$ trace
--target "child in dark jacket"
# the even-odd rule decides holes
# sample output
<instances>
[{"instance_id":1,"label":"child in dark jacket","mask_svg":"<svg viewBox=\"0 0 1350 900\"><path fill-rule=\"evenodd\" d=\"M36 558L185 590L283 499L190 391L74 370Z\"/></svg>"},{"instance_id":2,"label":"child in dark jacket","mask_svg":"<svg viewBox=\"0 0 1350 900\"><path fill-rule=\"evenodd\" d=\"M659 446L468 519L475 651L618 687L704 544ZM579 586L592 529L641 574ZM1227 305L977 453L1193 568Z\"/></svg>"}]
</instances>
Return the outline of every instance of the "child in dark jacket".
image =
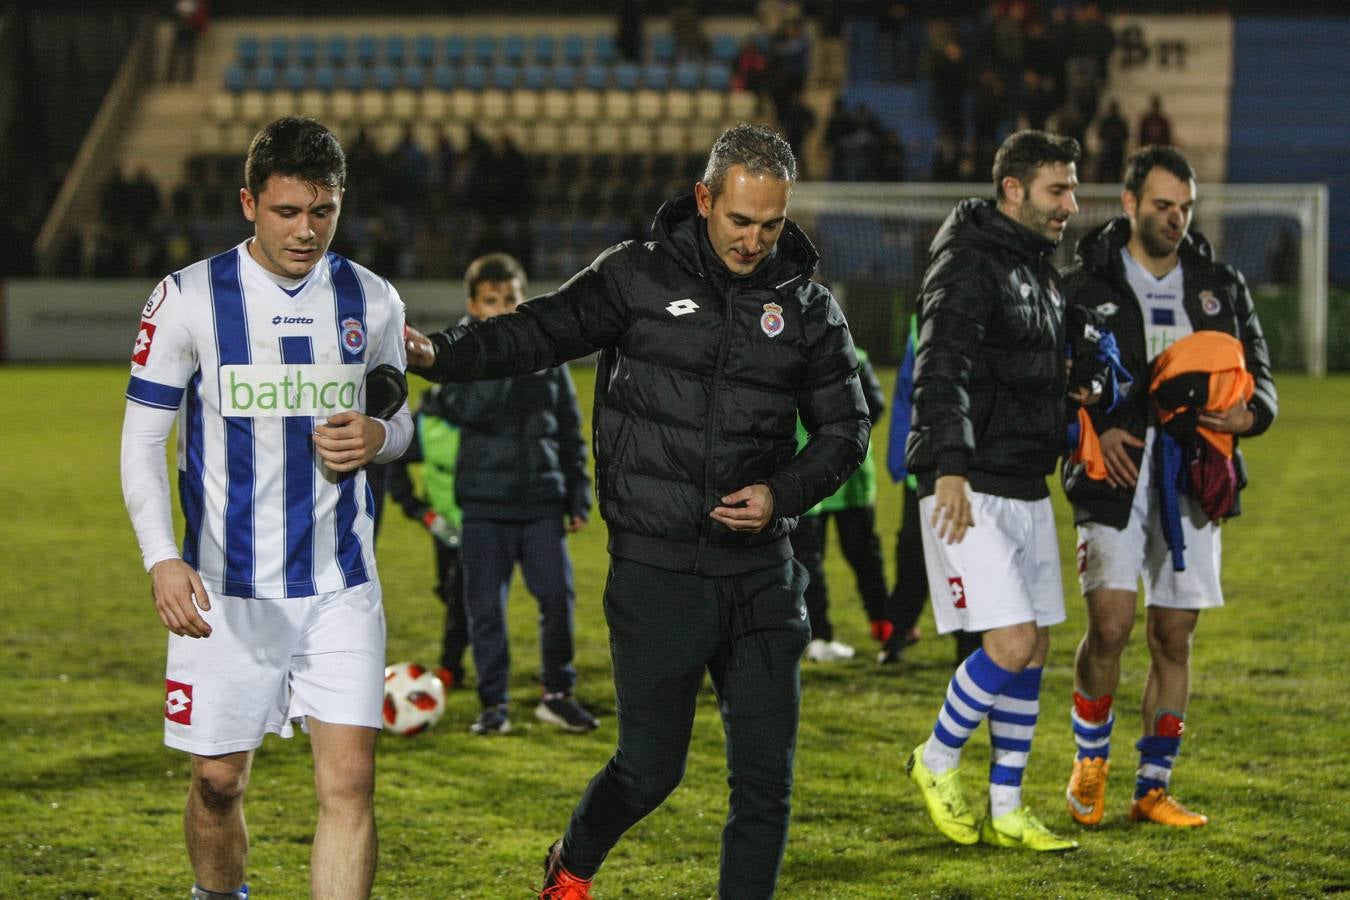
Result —
<instances>
[{"instance_id":1,"label":"child in dark jacket","mask_svg":"<svg viewBox=\"0 0 1350 900\"><path fill-rule=\"evenodd\" d=\"M569 731L590 731L599 722L574 699L573 632L574 586L564 535L585 526L590 508L590 485L576 393L566 366L495 380L446 385L440 397L443 416L461 430L455 494L462 515L461 558L470 637L482 710L469 730L482 736L510 731L508 684L510 664L505 613L510 578L517 563L539 606L543 696L535 711L536 718ZM473 260L466 273L469 317L482 320L513 312L523 296L526 275L517 261L499 252Z\"/></svg>"}]
</instances>

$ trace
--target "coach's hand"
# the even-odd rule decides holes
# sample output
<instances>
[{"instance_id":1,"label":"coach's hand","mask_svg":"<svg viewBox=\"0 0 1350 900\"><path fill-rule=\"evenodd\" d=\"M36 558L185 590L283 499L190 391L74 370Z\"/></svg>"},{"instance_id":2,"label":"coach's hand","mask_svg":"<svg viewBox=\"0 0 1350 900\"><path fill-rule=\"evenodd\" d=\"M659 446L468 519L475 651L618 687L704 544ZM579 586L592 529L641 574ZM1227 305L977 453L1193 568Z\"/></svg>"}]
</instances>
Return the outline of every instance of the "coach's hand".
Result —
<instances>
[{"instance_id":1,"label":"coach's hand","mask_svg":"<svg viewBox=\"0 0 1350 900\"><path fill-rule=\"evenodd\" d=\"M1134 487L1137 482L1138 469L1128 452L1128 448L1142 449L1145 443L1122 428L1114 427L1107 430L1101 434L1099 440L1107 472L1107 482L1114 488Z\"/></svg>"},{"instance_id":2,"label":"coach's hand","mask_svg":"<svg viewBox=\"0 0 1350 900\"><path fill-rule=\"evenodd\" d=\"M962 475L946 475L937 477L935 488L935 505L930 524L935 530L937 537L949 544L960 543L968 529L975 526L973 518L969 481Z\"/></svg>"},{"instance_id":3,"label":"coach's hand","mask_svg":"<svg viewBox=\"0 0 1350 900\"><path fill-rule=\"evenodd\" d=\"M427 369L434 365L436 357L435 347L427 336L411 326L405 326L404 334L405 338L405 349L409 368L418 369Z\"/></svg>"},{"instance_id":4,"label":"coach's hand","mask_svg":"<svg viewBox=\"0 0 1350 900\"><path fill-rule=\"evenodd\" d=\"M152 592L156 610L164 625L175 635L197 638L209 637L212 629L197 612L197 607L204 611L210 610L210 602L205 588L197 571L181 559L167 559L156 564L151 568Z\"/></svg>"},{"instance_id":5,"label":"coach's hand","mask_svg":"<svg viewBox=\"0 0 1350 900\"><path fill-rule=\"evenodd\" d=\"M774 497L772 492L766 484L753 484L721 498L722 505L713 509L710 513L711 518L734 531L757 533L764 529L773 518Z\"/></svg>"},{"instance_id":6,"label":"coach's hand","mask_svg":"<svg viewBox=\"0 0 1350 900\"><path fill-rule=\"evenodd\" d=\"M335 414L329 417L326 423L316 426L313 437L315 447L328 468L336 472L349 472L360 468L372 460L383 446L385 439L385 425L379 420L360 413L348 411Z\"/></svg>"}]
</instances>

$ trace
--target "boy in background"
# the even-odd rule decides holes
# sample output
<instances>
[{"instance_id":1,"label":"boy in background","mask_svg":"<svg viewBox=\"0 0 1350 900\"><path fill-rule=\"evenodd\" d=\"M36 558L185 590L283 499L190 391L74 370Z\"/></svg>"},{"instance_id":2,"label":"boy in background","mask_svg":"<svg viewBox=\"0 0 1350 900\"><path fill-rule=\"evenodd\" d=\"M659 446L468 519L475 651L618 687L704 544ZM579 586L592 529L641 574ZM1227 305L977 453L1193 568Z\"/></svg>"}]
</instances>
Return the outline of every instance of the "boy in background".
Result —
<instances>
[{"instance_id":1,"label":"boy in background","mask_svg":"<svg viewBox=\"0 0 1350 900\"><path fill-rule=\"evenodd\" d=\"M567 366L494 380L444 385L439 393L441 416L461 429L454 493L462 514L461 559L470 637L482 710L469 730L478 735L504 734L510 730L508 684L510 664L505 607L511 576L517 563L539 606L543 696L535 711L536 718L572 732L596 729L598 722L572 695L577 675L573 663L573 611L576 594L564 536L585 526L590 508L590 479L586 470L587 449L581 435L580 410ZM524 296L526 276L518 261L504 253L493 253L474 260L466 271L468 322L513 313Z\"/></svg>"}]
</instances>

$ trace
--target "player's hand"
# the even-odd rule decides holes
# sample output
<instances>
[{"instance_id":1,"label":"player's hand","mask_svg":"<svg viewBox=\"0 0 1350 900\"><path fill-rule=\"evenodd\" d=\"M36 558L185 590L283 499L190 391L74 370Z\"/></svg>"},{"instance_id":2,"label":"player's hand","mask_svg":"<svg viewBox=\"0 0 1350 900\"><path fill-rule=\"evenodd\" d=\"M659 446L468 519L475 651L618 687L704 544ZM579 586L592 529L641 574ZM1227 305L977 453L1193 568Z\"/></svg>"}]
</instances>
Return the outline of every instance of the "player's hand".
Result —
<instances>
[{"instance_id":1,"label":"player's hand","mask_svg":"<svg viewBox=\"0 0 1350 900\"><path fill-rule=\"evenodd\" d=\"M757 533L764 529L773 518L774 504L774 496L767 484L752 484L721 498L722 505L713 509L710 513L710 517L733 531Z\"/></svg>"},{"instance_id":2,"label":"player's hand","mask_svg":"<svg viewBox=\"0 0 1350 900\"><path fill-rule=\"evenodd\" d=\"M356 412L347 411L330 416L325 424L317 425L313 435L313 442L320 456L331 470L338 472L351 472L372 461L385 442L385 428L381 421Z\"/></svg>"},{"instance_id":3,"label":"player's hand","mask_svg":"<svg viewBox=\"0 0 1350 900\"><path fill-rule=\"evenodd\" d=\"M1090 406L1096 404L1101 398L1102 394L1101 389L1095 380L1090 386L1086 385L1071 389L1068 393L1069 398L1080 405L1085 406Z\"/></svg>"},{"instance_id":4,"label":"player's hand","mask_svg":"<svg viewBox=\"0 0 1350 900\"><path fill-rule=\"evenodd\" d=\"M435 346L426 335L411 326L405 326L404 333L408 367L415 369L426 369L434 365L436 354Z\"/></svg>"},{"instance_id":5,"label":"player's hand","mask_svg":"<svg viewBox=\"0 0 1350 900\"><path fill-rule=\"evenodd\" d=\"M198 614L197 608L205 611L210 609L210 602L205 588L197 571L181 559L167 559L156 564L151 568L152 592L156 610L164 625L175 635L197 638L209 637L212 630L208 623Z\"/></svg>"},{"instance_id":6,"label":"player's hand","mask_svg":"<svg viewBox=\"0 0 1350 900\"><path fill-rule=\"evenodd\" d=\"M1123 428L1115 427L1107 430L1099 436L1099 440L1107 473L1107 482L1114 488L1134 487L1138 478L1138 469L1128 452L1128 448L1143 449L1144 441L1135 437Z\"/></svg>"},{"instance_id":7,"label":"player's hand","mask_svg":"<svg viewBox=\"0 0 1350 900\"><path fill-rule=\"evenodd\" d=\"M1197 417L1198 425L1209 428L1216 431L1235 434L1243 434L1249 431L1255 423L1255 414L1240 399L1237 403L1222 413L1200 413Z\"/></svg>"},{"instance_id":8,"label":"player's hand","mask_svg":"<svg viewBox=\"0 0 1350 900\"><path fill-rule=\"evenodd\" d=\"M569 533L574 533L580 531L587 523L586 517L577 515L573 515L566 518L564 523L565 531Z\"/></svg>"},{"instance_id":9,"label":"player's hand","mask_svg":"<svg viewBox=\"0 0 1350 900\"><path fill-rule=\"evenodd\" d=\"M938 538L949 544L956 544L962 541L967 530L975 526L972 510L972 500L968 479L959 475L947 475L937 477L935 488L935 504L930 523L935 530Z\"/></svg>"}]
</instances>

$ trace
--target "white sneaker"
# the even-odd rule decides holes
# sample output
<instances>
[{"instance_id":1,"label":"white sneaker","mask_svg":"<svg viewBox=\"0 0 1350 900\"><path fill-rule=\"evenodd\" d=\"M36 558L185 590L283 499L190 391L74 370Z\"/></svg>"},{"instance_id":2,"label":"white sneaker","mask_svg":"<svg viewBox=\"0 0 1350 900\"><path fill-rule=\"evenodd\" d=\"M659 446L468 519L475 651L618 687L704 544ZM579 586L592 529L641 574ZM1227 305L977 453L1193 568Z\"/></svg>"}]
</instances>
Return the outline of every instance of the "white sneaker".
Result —
<instances>
[{"instance_id":1,"label":"white sneaker","mask_svg":"<svg viewBox=\"0 0 1350 900\"><path fill-rule=\"evenodd\" d=\"M808 645L805 653L808 660L821 663L837 661L852 658L855 652L853 648L838 641L826 641L822 639L812 639Z\"/></svg>"}]
</instances>

